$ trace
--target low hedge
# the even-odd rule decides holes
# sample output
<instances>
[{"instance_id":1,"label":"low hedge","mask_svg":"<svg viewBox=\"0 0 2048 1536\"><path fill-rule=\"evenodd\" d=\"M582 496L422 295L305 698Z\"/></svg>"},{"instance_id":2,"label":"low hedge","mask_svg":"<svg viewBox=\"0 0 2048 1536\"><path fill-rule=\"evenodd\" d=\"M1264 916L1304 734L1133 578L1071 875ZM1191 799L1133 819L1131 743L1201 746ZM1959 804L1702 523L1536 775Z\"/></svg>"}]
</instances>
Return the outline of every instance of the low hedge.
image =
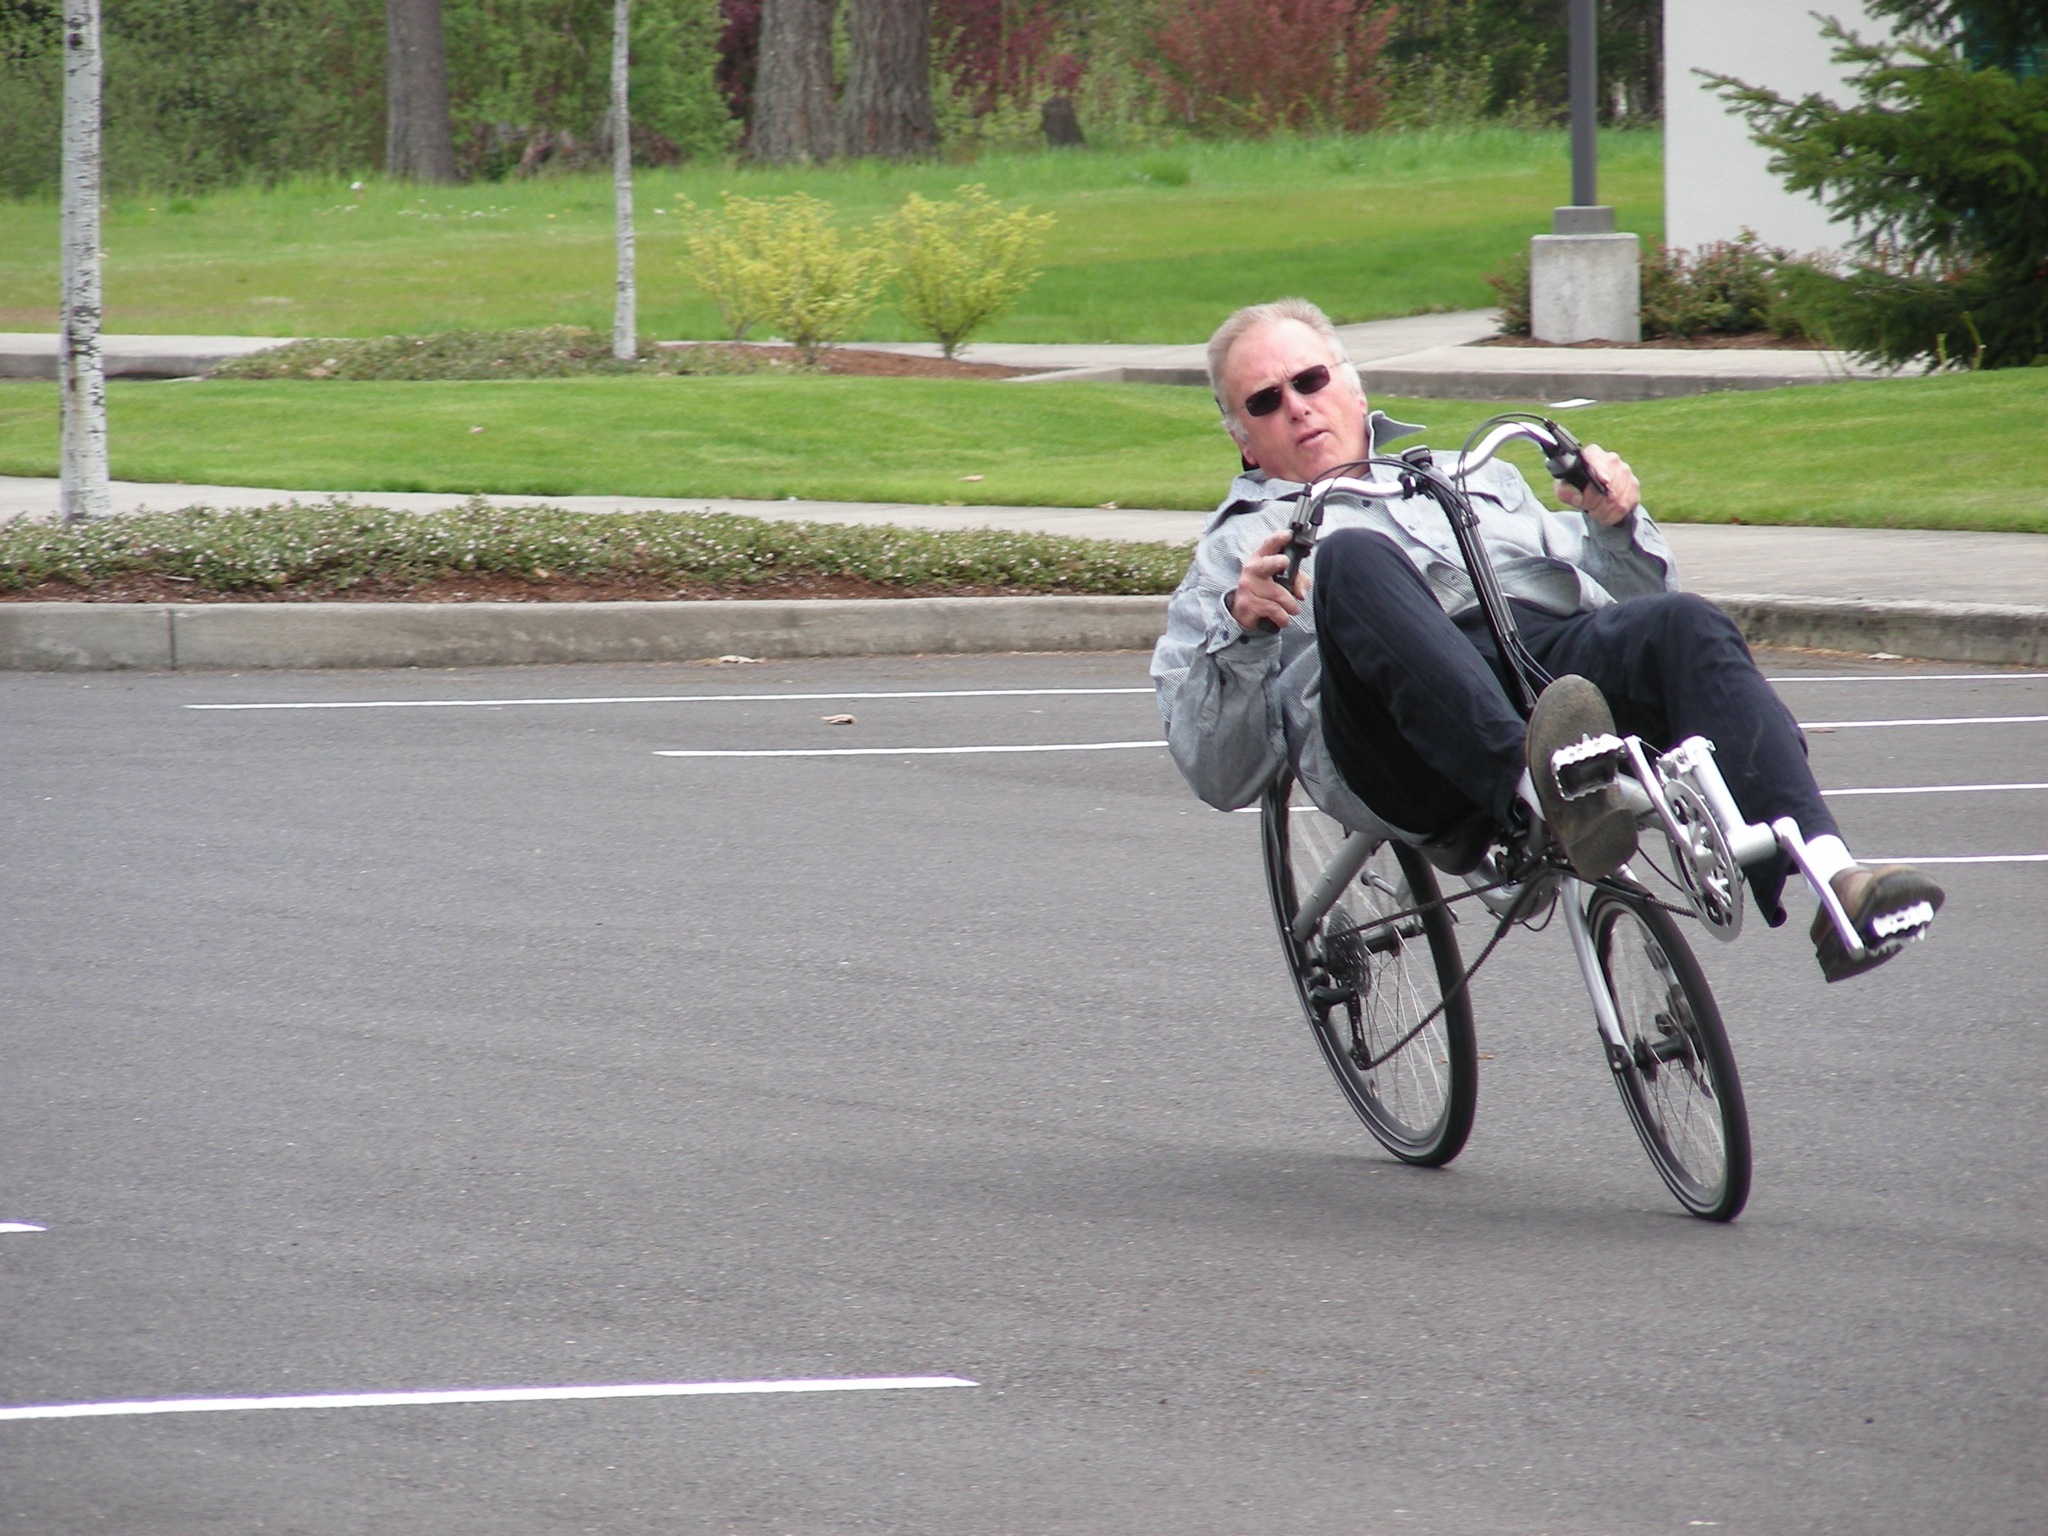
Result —
<instances>
[{"instance_id":1,"label":"low hedge","mask_svg":"<svg viewBox=\"0 0 2048 1536\"><path fill-rule=\"evenodd\" d=\"M318 596L369 586L383 593L466 575L516 577L536 582L658 579L678 586L736 587L809 578L842 578L908 590L1096 594L1154 594L1172 591L1187 567L1188 551L1169 544L1104 541L992 530L951 531L771 521L732 514L656 512L589 514L536 506L498 508L479 500L437 513L415 514L339 501L225 511L198 509L103 519L68 527L18 518L0 524L0 591L24 591L58 581L85 591L141 576L187 581L195 593Z\"/></svg>"},{"instance_id":2,"label":"low hedge","mask_svg":"<svg viewBox=\"0 0 2048 1536\"><path fill-rule=\"evenodd\" d=\"M234 379L457 380L561 378L601 374L723 375L798 371L793 361L755 349L727 344L661 346L644 337L638 341L638 357L627 361L611 356L611 336L588 327L554 326L519 330L466 330L360 339L301 340L229 360L213 367L210 377Z\"/></svg>"}]
</instances>

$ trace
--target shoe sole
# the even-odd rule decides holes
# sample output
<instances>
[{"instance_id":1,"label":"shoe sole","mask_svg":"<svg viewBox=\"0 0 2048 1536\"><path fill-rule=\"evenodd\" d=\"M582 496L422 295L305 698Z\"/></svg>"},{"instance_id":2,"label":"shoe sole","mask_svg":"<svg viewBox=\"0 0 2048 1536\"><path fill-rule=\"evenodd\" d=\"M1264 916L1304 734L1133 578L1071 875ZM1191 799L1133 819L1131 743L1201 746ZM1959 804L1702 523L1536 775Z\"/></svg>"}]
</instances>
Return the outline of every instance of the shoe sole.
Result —
<instances>
[{"instance_id":1,"label":"shoe sole","mask_svg":"<svg viewBox=\"0 0 2048 1536\"><path fill-rule=\"evenodd\" d=\"M1592 881L1611 875L1637 851L1635 817L1623 806L1613 781L1623 751L1609 708L1597 687L1582 677L1568 675L1553 682L1538 699L1527 729L1525 757L1545 820L1579 877Z\"/></svg>"}]
</instances>

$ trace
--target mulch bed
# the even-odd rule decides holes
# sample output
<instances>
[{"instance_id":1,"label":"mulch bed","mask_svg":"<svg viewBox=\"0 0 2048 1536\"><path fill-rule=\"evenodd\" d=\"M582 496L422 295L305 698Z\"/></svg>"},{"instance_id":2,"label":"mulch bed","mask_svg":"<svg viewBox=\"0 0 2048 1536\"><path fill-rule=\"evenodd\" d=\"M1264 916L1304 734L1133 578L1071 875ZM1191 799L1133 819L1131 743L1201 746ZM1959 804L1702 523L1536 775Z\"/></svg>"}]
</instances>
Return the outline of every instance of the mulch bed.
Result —
<instances>
[{"instance_id":1,"label":"mulch bed","mask_svg":"<svg viewBox=\"0 0 2048 1536\"><path fill-rule=\"evenodd\" d=\"M1622 348L1697 350L1827 350L1826 343L1814 340L1786 339L1767 330L1735 334L1706 334L1687 338L1673 337L1650 338L1636 343L1593 341L1565 344L1538 341L1528 336L1497 335L1473 345L1516 347L1560 347L1600 350Z\"/></svg>"},{"instance_id":2,"label":"mulch bed","mask_svg":"<svg viewBox=\"0 0 2048 1536\"><path fill-rule=\"evenodd\" d=\"M783 575L758 582L678 586L675 581L651 577L536 581L508 575L469 575L410 585L374 580L340 591L306 588L271 591L203 591L186 582L153 576L127 576L86 589L55 580L22 590L0 592L0 602L193 603L417 602L422 603L500 602L546 603L569 602L955 597L962 596L1022 595L991 586L904 587L850 577Z\"/></svg>"}]
</instances>

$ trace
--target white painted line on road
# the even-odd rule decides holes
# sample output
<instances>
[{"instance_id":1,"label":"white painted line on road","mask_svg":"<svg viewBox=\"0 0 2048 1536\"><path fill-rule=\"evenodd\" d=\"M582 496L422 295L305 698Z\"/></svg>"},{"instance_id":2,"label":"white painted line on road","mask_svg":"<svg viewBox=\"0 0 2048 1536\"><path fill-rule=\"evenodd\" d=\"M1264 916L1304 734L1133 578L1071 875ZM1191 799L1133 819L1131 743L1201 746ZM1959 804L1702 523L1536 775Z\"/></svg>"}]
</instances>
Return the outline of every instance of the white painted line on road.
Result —
<instances>
[{"instance_id":1,"label":"white painted line on road","mask_svg":"<svg viewBox=\"0 0 2048 1536\"><path fill-rule=\"evenodd\" d=\"M1984 672L1964 674L1903 674L1799 675L1770 676L1766 680L1774 684L1799 683L1888 683L1936 681L1980 682L1985 681L2048 680L2048 672Z\"/></svg>"},{"instance_id":2,"label":"white painted line on road","mask_svg":"<svg viewBox=\"0 0 2048 1536\"><path fill-rule=\"evenodd\" d=\"M47 1230L43 1226L21 1222L0 1222L0 1233L17 1233L40 1232Z\"/></svg>"},{"instance_id":3,"label":"white painted line on road","mask_svg":"<svg viewBox=\"0 0 2048 1536\"><path fill-rule=\"evenodd\" d=\"M1825 721L1800 721L1802 728L1809 730L1832 730L1895 727L1947 727L1996 724L2048 723L2048 715L2022 715L1995 717L1950 717Z\"/></svg>"},{"instance_id":4,"label":"white painted line on road","mask_svg":"<svg viewBox=\"0 0 2048 1536\"><path fill-rule=\"evenodd\" d=\"M2027 853L1966 856L1935 856L1905 855L1859 856L1859 861L1865 864L1898 863L1917 865L1960 865L2026 863L2048 863L2048 853Z\"/></svg>"},{"instance_id":5,"label":"white painted line on road","mask_svg":"<svg viewBox=\"0 0 2048 1536\"><path fill-rule=\"evenodd\" d=\"M2040 782L1976 784L1966 785L1935 785L1825 789L1820 792L1827 797L1900 795L2048 790L2048 781Z\"/></svg>"},{"instance_id":6,"label":"white painted line on road","mask_svg":"<svg viewBox=\"0 0 2048 1536\"><path fill-rule=\"evenodd\" d=\"M0 1421L283 1409L313 1409L670 1397L717 1395L905 1390L978 1386L973 1380L946 1376L916 1376L537 1387L266 1397L206 1398L0 1407Z\"/></svg>"},{"instance_id":7,"label":"white painted line on road","mask_svg":"<svg viewBox=\"0 0 2048 1536\"><path fill-rule=\"evenodd\" d=\"M278 711L506 707L591 705L869 700L1087 696L1153 694L1153 687L1123 687L817 692L786 693L399 700L313 701L228 703L187 703L184 708L197 711Z\"/></svg>"},{"instance_id":8,"label":"white painted line on road","mask_svg":"<svg viewBox=\"0 0 2048 1536\"><path fill-rule=\"evenodd\" d=\"M995 754L1108 751L1163 748L1168 744L1163 740L1117 742L931 747L886 747L795 749L657 750L654 755L682 758L769 758Z\"/></svg>"}]
</instances>

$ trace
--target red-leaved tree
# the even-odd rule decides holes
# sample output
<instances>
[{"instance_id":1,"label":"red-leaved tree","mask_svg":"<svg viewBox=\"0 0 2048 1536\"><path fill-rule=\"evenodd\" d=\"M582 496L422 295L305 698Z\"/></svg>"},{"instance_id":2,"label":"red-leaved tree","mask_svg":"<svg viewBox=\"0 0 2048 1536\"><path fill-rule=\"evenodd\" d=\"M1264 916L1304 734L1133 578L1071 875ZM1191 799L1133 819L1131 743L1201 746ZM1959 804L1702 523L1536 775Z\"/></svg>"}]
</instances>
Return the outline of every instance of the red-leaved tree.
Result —
<instances>
[{"instance_id":1,"label":"red-leaved tree","mask_svg":"<svg viewBox=\"0 0 2048 1536\"><path fill-rule=\"evenodd\" d=\"M1257 135L1281 131L1369 128L1381 110L1373 68L1394 18L1393 8L1362 0L1183 0L1152 35L1156 51L1155 76L1174 112L1197 131Z\"/></svg>"},{"instance_id":2,"label":"red-leaved tree","mask_svg":"<svg viewBox=\"0 0 2048 1536\"><path fill-rule=\"evenodd\" d=\"M973 93L975 111L989 111L1000 102L1021 100L1043 83L1061 84L1047 79L1052 62L1051 51L1060 31L1061 7L1057 0L936 0L932 7L933 48L938 60L960 85Z\"/></svg>"}]
</instances>

